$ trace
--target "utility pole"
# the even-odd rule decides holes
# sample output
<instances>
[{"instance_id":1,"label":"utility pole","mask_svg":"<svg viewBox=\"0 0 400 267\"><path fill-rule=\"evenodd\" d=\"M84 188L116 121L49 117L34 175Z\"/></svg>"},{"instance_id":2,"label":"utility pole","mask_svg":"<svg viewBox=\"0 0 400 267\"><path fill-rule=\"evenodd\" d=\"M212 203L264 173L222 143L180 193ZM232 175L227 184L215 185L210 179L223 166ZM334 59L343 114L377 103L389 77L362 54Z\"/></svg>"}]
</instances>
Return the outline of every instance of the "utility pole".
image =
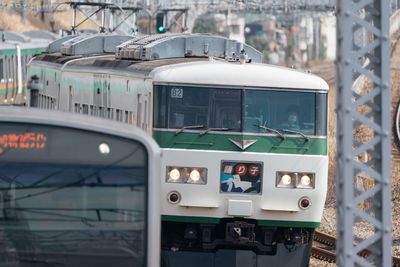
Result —
<instances>
[{"instance_id":1,"label":"utility pole","mask_svg":"<svg viewBox=\"0 0 400 267\"><path fill-rule=\"evenodd\" d=\"M22 21L24 22L26 21L27 11L27 0L20 0L20 13Z\"/></svg>"}]
</instances>

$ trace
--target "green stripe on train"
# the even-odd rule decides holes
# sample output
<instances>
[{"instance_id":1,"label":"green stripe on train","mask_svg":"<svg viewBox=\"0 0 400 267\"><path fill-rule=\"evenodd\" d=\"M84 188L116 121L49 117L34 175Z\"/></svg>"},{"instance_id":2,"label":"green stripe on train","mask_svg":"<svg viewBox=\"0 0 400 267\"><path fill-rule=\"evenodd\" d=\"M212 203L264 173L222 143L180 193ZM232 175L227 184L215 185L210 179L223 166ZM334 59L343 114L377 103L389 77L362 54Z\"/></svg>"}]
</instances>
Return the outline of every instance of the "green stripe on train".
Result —
<instances>
[{"instance_id":1,"label":"green stripe on train","mask_svg":"<svg viewBox=\"0 0 400 267\"><path fill-rule=\"evenodd\" d=\"M40 54L46 51L46 49L42 48L38 48L34 49L21 49L21 55L31 55ZM16 49L8 49L4 50L0 50L0 55L17 55L17 53Z\"/></svg>"},{"instance_id":2,"label":"green stripe on train","mask_svg":"<svg viewBox=\"0 0 400 267\"><path fill-rule=\"evenodd\" d=\"M290 221L270 220L257 220L257 224L260 226L283 227L297 227L312 228L316 228L320 226L319 222ZM216 224L220 223L221 218L205 217L182 216L162 215L160 220L164 221L176 222L193 223Z\"/></svg>"},{"instance_id":3,"label":"green stripe on train","mask_svg":"<svg viewBox=\"0 0 400 267\"><path fill-rule=\"evenodd\" d=\"M308 141L301 137L289 137L284 140L278 137L270 136L251 136L227 134L216 134L208 133L202 136L197 133L185 133L175 134L175 132L159 131L154 130L153 134L154 138L161 148L193 149L204 150L231 151L242 152L240 148L233 144L229 139L257 140L258 141L245 150L245 152L268 153L303 154L301 155L327 155L327 138L311 139Z\"/></svg>"},{"instance_id":4,"label":"green stripe on train","mask_svg":"<svg viewBox=\"0 0 400 267\"><path fill-rule=\"evenodd\" d=\"M14 91L15 91L16 93L17 89L16 87L9 87L8 90L9 94ZM4 89L0 89L0 95L6 95L7 90L5 87Z\"/></svg>"}]
</instances>

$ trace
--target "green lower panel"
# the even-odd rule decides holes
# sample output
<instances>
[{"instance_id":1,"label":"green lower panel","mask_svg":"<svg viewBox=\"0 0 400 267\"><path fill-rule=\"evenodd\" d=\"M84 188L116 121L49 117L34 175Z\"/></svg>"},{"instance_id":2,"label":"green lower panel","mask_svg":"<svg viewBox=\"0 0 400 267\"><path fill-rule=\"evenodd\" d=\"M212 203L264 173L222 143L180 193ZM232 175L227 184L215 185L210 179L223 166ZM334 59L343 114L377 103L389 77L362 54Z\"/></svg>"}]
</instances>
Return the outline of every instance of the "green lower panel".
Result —
<instances>
[{"instance_id":1,"label":"green lower panel","mask_svg":"<svg viewBox=\"0 0 400 267\"><path fill-rule=\"evenodd\" d=\"M278 137L270 136L253 136L237 134L217 134L211 133L201 136L197 133L182 133L176 134L175 132L165 131L158 131L156 130L152 133L155 139L161 148L192 149L226 151L247 152L270 153L301 154L302 155L327 155L327 138L312 138L308 141L301 137L289 137L284 140ZM245 150L244 151L232 143L229 139L250 140L256 140L256 142Z\"/></svg>"},{"instance_id":2,"label":"green lower panel","mask_svg":"<svg viewBox=\"0 0 400 267\"><path fill-rule=\"evenodd\" d=\"M45 48L33 48L31 49L21 49L21 55L33 55L40 54L47 51L46 50ZM3 50L0 50L0 55L17 55L17 53L16 49L7 49Z\"/></svg>"},{"instance_id":3,"label":"green lower panel","mask_svg":"<svg viewBox=\"0 0 400 267\"><path fill-rule=\"evenodd\" d=\"M318 228L320 224L319 222L312 222L292 221L288 221L268 220L257 220L259 226L282 227L291 227L314 228ZM193 223L212 224L217 224L220 222L220 218L204 217L181 216L162 215L161 217L162 221L179 222Z\"/></svg>"}]
</instances>

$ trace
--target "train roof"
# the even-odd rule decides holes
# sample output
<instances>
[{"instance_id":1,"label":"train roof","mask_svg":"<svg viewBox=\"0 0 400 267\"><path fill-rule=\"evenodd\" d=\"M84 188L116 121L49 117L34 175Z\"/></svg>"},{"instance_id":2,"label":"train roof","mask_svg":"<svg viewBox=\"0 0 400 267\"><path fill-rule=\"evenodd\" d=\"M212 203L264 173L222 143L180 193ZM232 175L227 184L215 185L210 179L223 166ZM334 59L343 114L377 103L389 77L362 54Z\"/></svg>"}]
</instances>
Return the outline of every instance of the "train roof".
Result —
<instances>
[{"instance_id":1,"label":"train roof","mask_svg":"<svg viewBox=\"0 0 400 267\"><path fill-rule=\"evenodd\" d=\"M71 62L63 70L79 71L86 70L102 73L106 70L111 73L118 74L138 74L152 77L154 83L181 84L192 84L208 86L228 86L282 88L287 88L310 90L320 90L325 91L329 90L328 84L321 78L315 75L298 70L273 65L257 63L250 63L228 62L224 60L209 58L179 58L148 61L138 61L116 60L111 56L104 56L100 56L79 58L71 56L69 58ZM66 58L54 56L53 60L61 63L65 63ZM41 58L50 57L49 55L40 55Z\"/></svg>"},{"instance_id":2,"label":"train roof","mask_svg":"<svg viewBox=\"0 0 400 267\"><path fill-rule=\"evenodd\" d=\"M156 83L178 83L217 86L226 86L288 88L310 90L328 90L329 88L326 82L319 77L302 71L271 65L261 64L261 53L249 46L223 37L197 34L181 34L147 35L136 36L125 42L127 36L97 34L89 36L85 35L75 37L61 43L57 42L58 52L39 56L34 60L34 64L42 62L47 65L49 62L57 64L60 69L75 71L107 72L117 74L128 74L151 76ZM115 54L111 52L115 46Z\"/></svg>"},{"instance_id":3,"label":"train roof","mask_svg":"<svg viewBox=\"0 0 400 267\"><path fill-rule=\"evenodd\" d=\"M151 75L155 83L180 84L200 84L212 86L228 86L280 88L288 88L310 90L321 90L325 91L329 90L328 84L321 78L315 75L298 70L272 65L256 63L234 63L218 60L212 60L177 64L157 68L152 71Z\"/></svg>"},{"instance_id":4,"label":"train roof","mask_svg":"<svg viewBox=\"0 0 400 267\"><path fill-rule=\"evenodd\" d=\"M50 36L51 34L55 39L55 35L51 33L41 32L34 32L20 33L8 31L0 31L0 50L14 50L17 45L23 50L40 49L46 49L49 44L54 39L45 38L41 38L47 34Z\"/></svg>"}]
</instances>

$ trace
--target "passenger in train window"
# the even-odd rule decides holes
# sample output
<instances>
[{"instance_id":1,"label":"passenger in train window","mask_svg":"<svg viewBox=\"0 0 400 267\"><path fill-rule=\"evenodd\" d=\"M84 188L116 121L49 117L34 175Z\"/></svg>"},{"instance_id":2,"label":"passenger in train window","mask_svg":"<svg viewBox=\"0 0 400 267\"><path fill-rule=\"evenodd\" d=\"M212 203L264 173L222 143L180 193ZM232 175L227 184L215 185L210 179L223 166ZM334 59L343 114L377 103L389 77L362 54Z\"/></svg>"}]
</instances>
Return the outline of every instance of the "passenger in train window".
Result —
<instances>
[{"instance_id":1,"label":"passenger in train window","mask_svg":"<svg viewBox=\"0 0 400 267\"><path fill-rule=\"evenodd\" d=\"M281 129L296 130L300 130L299 114L298 109L296 106L292 106L287 109L287 111L286 122L283 122L280 126Z\"/></svg>"}]
</instances>

